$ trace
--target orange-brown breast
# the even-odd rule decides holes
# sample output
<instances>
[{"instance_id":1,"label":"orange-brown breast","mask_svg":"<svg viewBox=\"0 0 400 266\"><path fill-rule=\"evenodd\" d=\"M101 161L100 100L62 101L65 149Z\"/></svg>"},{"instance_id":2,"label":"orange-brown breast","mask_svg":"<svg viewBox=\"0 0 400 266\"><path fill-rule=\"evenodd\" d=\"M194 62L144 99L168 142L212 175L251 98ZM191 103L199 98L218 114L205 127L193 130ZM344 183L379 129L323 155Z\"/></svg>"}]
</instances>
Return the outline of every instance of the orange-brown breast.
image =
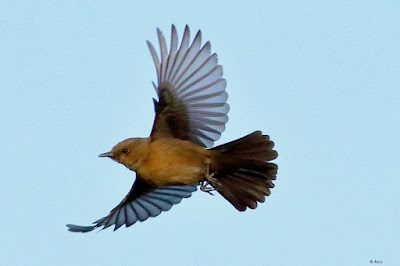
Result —
<instances>
[{"instance_id":1,"label":"orange-brown breast","mask_svg":"<svg viewBox=\"0 0 400 266\"><path fill-rule=\"evenodd\" d=\"M206 169L206 164L209 160L210 155L210 151L200 146L187 141L183 141L178 139L168 138L154 140L149 143L149 155L146 161L143 161L140 167L137 171L140 176L147 181L157 186L161 186L177 184L182 185L196 185L203 179Z\"/></svg>"}]
</instances>

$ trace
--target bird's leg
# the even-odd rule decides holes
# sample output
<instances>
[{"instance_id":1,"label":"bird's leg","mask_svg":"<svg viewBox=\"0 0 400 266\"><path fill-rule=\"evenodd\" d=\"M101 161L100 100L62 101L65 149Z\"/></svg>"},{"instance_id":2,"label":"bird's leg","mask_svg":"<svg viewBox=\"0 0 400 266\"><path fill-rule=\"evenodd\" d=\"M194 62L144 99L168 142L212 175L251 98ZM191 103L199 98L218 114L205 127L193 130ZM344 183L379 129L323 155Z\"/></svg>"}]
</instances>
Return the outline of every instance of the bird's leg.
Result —
<instances>
[{"instance_id":1,"label":"bird's leg","mask_svg":"<svg viewBox=\"0 0 400 266\"><path fill-rule=\"evenodd\" d=\"M210 174L210 169L209 169L210 164L208 162L207 165L206 172L205 176L206 180L201 181L201 185L200 190L207 193L211 195L215 195L212 193L211 192L216 190L211 184L210 182L216 181L216 177L215 179L214 176L216 173L216 172Z\"/></svg>"}]
</instances>

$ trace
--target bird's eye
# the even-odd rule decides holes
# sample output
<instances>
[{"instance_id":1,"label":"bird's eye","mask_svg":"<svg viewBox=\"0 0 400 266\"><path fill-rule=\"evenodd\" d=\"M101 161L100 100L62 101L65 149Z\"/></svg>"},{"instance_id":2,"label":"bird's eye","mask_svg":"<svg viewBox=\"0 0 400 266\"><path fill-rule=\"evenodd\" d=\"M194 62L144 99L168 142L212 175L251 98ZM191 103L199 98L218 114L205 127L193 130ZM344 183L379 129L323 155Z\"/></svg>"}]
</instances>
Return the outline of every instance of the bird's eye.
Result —
<instances>
[{"instance_id":1,"label":"bird's eye","mask_svg":"<svg viewBox=\"0 0 400 266\"><path fill-rule=\"evenodd\" d=\"M122 151L122 153L127 154L128 153L128 149L127 148L123 148Z\"/></svg>"}]
</instances>

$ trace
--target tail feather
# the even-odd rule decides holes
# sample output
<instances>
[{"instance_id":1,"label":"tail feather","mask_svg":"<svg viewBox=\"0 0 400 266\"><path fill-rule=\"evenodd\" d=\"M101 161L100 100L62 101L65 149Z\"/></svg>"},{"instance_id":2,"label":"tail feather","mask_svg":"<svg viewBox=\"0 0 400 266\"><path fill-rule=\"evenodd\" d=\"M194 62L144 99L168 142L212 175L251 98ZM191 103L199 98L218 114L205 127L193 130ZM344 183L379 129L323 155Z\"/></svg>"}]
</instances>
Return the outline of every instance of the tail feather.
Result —
<instances>
[{"instance_id":1,"label":"tail feather","mask_svg":"<svg viewBox=\"0 0 400 266\"><path fill-rule=\"evenodd\" d=\"M262 135L262 131L257 131L253 133L234 141L212 148L216 163L211 166L211 170L214 175L210 182L213 187L239 211L245 211L247 207L254 209L257 207L257 202L261 203L265 201L265 197L270 195L270 189L274 187L272 180L276 180L277 169L277 165L269 162L277 157L277 152L273 150L274 144L267 135Z\"/></svg>"}]
</instances>

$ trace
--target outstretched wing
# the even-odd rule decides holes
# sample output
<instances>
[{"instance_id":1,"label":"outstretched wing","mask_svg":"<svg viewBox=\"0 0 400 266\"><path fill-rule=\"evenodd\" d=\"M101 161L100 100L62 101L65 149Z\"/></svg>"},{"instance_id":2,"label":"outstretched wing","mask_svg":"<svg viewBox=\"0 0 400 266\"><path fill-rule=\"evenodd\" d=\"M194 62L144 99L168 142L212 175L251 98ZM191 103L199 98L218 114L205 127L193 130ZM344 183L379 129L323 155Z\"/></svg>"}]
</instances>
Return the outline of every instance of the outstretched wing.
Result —
<instances>
[{"instance_id":1,"label":"outstretched wing","mask_svg":"<svg viewBox=\"0 0 400 266\"><path fill-rule=\"evenodd\" d=\"M181 202L182 198L186 198L190 197L192 192L196 191L196 186L172 186L157 188L153 188L147 184L138 176L130 191L118 206L117 206L106 216L94 222L92 226L82 226L71 224L67 224L69 231L82 233L89 232L99 227L107 228L115 224L114 231L125 224L127 228L138 221L144 221L151 217L157 217L161 212L170 210L173 205Z\"/></svg>"},{"instance_id":2,"label":"outstretched wing","mask_svg":"<svg viewBox=\"0 0 400 266\"><path fill-rule=\"evenodd\" d=\"M218 65L217 54L211 54L211 44L207 41L201 48L201 31L198 31L193 41L190 45L190 29L186 26L180 46L178 50L178 38L176 28L172 24L171 46L168 54L165 38L158 28L157 30L161 53L161 62L151 42L147 41L157 72L158 87L153 83L159 98L158 102L154 100L156 115L151 135L152 139L167 137L172 137L190 141L206 147L211 147L215 141L219 139L228 120L229 105L226 103L228 96L225 90L226 86L226 80L222 78L223 71L222 66Z\"/></svg>"}]
</instances>

